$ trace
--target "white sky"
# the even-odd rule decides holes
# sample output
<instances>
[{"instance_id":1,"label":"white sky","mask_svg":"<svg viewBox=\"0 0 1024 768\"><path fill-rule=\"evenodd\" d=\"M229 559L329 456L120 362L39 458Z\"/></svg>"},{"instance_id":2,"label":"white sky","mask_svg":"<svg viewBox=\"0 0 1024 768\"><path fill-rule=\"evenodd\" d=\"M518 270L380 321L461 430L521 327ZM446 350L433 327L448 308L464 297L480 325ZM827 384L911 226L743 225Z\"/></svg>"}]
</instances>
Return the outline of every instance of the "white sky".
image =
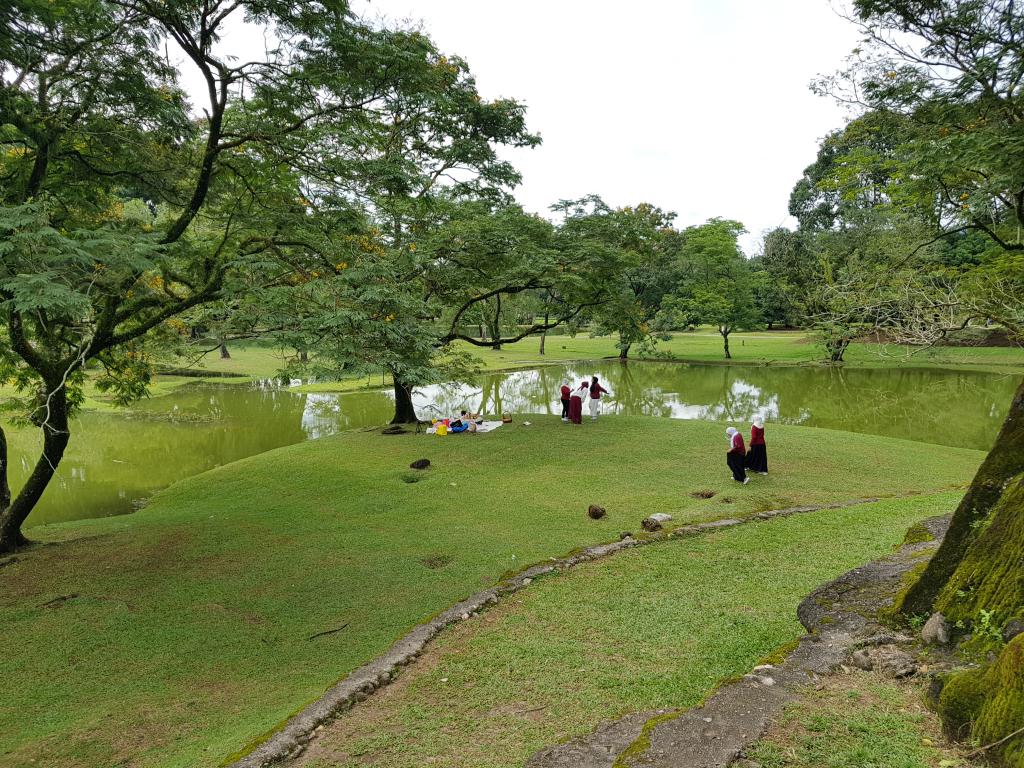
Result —
<instances>
[{"instance_id":1,"label":"white sky","mask_svg":"<svg viewBox=\"0 0 1024 768\"><path fill-rule=\"evenodd\" d=\"M503 2L479 0L357 0L355 9L395 20L419 20L441 49L467 59L484 97L510 96L528 104L528 126L544 138L541 148L507 153L524 176L516 196L527 209L544 213L556 200L596 193L615 206L648 202L676 212L681 228L717 216L741 220L750 232L744 243L750 253L763 230L782 224L794 224L787 214L788 195L804 168L814 160L819 139L844 123L844 111L832 101L812 94L807 86L817 75L834 72L859 41L855 26L837 16L827 0L531 0Z\"/></svg>"},{"instance_id":2,"label":"white sky","mask_svg":"<svg viewBox=\"0 0 1024 768\"><path fill-rule=\"evenodd\" d=\"M524 176L516 195L526 209L548 215L550 204L596 192L614 207L647 202L678 213L677 226L684 227L717 216L743 221L750 233L742 242L749 254L757 249L761 232L781 224L793 224L787 213L788 194L804 168L814 160L819 139L845 122L843 110L829 99L813 95L807 85L818 75L836 71L859 40L855 27L835 14L828 0L544 0L352 0L356 12L397 22L420 23L443 51L466 58L484 98L511 97L526 103L529 130L542 134L541 148L505 152ZM242 40L224 40L228 47L263 48L263 35L248 27Z\"/></svg>"}]
</instances>

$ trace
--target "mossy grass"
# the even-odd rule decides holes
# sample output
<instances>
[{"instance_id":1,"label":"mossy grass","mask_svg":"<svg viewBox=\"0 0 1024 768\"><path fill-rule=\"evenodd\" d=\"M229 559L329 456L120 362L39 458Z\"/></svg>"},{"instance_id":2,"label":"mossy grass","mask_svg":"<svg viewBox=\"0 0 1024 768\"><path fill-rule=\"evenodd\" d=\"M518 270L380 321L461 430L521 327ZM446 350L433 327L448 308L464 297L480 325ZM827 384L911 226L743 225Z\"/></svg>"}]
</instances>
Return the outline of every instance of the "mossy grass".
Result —
<instances>
[{"instance_id":1,"label":"mossy grass","mask_svg":"<svg viewBox=\"0 0 1024 768\"><path fill-rule=\"evenodd\" d=\"M497 580L502 573L591 543L613 540L652 512L670 512L678 523L751 514L769 496L784 505L943 489L966 482L982 458L981 452L823 430L779 426L773 430L775 473L739 488L727 477L722 424L609 417L578 427L540 418L530 428L514 423L487 435L386 437L357 431L266 453L179 483L158 495L136 515L37 527L34 538L61 544L28 550L3 569L0 620L9 678L18 681L0 701L0 753L6 766L28 764L29 758L69 767L113 764L129 755L137 765L212 765L281 721L354 667L376 656L416 623ZM411 460L427 456L432 462L428 481L411 484L402 481ZM731 494L735 503L726 506L689 495L705 488ZM607 507L608 517L595 522L585 515L591 502ZM344 631L309 641L310 635L346 624ZM785 637L758 648L755 659Z\"/></svg>"},{"instance_id":2,"label":"mossy grass","mask_svg":"<svg viewBox=\"0 0 1024 768\"><path fill-rule=\"evenodd\" d=\"M630 765L647 746L652 726L704 701L722 682L742 675L771 653L804 633L795 615L798 602L815 587L866 561L889 554L912 522L949 510L956 502L956 494L948 493L875 503L753 523L695 537L676 538L619 554L540 581L479 617L442 634L419 663L405 670L397 683L346 714L321 734L300 768L365 765L410 768L433 764L458 767L519 768L536 750L590 733L599 722L633 713L669 710L665 716L656 716L617 765Z\"/></svg>"}]
</instances>

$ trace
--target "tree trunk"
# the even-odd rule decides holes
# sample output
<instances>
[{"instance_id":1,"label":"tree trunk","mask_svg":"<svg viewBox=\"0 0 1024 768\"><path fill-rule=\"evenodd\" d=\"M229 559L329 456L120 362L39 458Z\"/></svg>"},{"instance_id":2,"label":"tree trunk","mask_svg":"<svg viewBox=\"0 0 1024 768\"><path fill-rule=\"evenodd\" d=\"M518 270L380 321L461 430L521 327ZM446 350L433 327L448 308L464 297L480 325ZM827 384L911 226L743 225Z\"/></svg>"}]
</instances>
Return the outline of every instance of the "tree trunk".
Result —
<instances>
[{"instance_id":1,"label":"tree trunk","mask_svg":"<svg viewBox=\"0 0 1024 768\"><path fill-rule=\"evenodd\" d=\"M28 479L15 499L7 505L0 505L0 554L11 552L29 543L21 531L21 527L38 502L53 476L62 458L70 437L68 426L68 407L64 385L60 382L49 386L48 412L46 421L41 428L43 432L43 451ZM6 439L3 439L3 458L4 480L3 485L7 486L6 473L8 464Z\"/></svg>"},{"instance_id":2,"label":"tree trunk","mask_svg":"<svg viewBox=\"0 0 1024 768\"><path fill-rule=\"evenodd\" d=\"M1024 380L1014 395L1008 414L995 444L983 462L952 518L950 527L941 545L920 576L901 597L898 607L906 615L924 614L930 612L937 596L963 561L968 549L978 536L978 523L986 519L1012 478L1024 471Z\"/></svg>"},{"instance_id":3,"label":"tree trunk","mask_svg":"<svg viewBox=\"0 0 1024 768\"><path fill-rule=\"evenodd\" d=\"M225 341L221 341L219 349L220 355L220 359L230 359L231 357L229 350Z\"/></svg>"},{"instance_id":4,"label":"tree trunk","mask_svg":"<svg viewBox=\"0 0 1024 768\"><path fill-rule=\"evenodd\" d=\"M308 363L308 352L305 348L298 351L298 358L301 363Z\"/></svg>"},{"instance_id":5,"label":"tree trunk","mask_svg":"<svg viewBox=\"0 0 1024 768\"><path fill-rule=\"evenodd\" d=\"M9 508L11 501L11 493L9 484L8 469L8 446L5 432L0 425L0 516Z\"/></svg>"},{"instance_id":6,"label":"tree trunk","mask_svg":"<svg viewBox=\"0 0 1024 768\"><path fill-rule=\"evenodd\" d=\"M841 339L828 343L827 348L831 362L843 362L845 352L850 342L848 339Z\"/></svg>"},{"instance_id":7,"label":"tree trunk","mask_svg":"<svg viewBox=\"0 0 1024 768\"><path fill-rule=\"evenodd\" d=\"M541 334L540 339L539 355L545 355L546 331L545 329ZM545 312L544 319L544 325L547 326L549 319L549 314Z\"/></svg>"},{"instance_id":8,"label":"tree trunk","mask_svg":"<svg viewBox=\"0 0 1024 768\"><path fill-rule=\"evenodd\" d=\"M390 423L395 424L403 424L416 423L418 419L415 410L412 399L412 385L401 382L397 376L393 373L395 400L395 412L394 417Z\"/></svg>"},{"instance_id":9,"label":"tree trunk","mask_svg":"<svg viewBox=\"0 0 1024 768\"><path fill-rule=\"evenodd\" d=\"M626 342L622 333L620 331L618 347L619 351L619 360L624 360L628 359L628 355L631 347L631 343Z\"/></svg>"},{"instance_id":10,"label":"tree trunk","mask_svg":"<svg viewBox=\"0 0 1024 768\"><path fill-rule=\"evenodd\" d=\"M496 307L493 318L488 317L488 322L491 341L496 342L501 338L500 325L501 303L501 297L499 293L495 298L496 300ZM501 345L496 343L492 348L496 350L501 350Z\"/></svg>"},{"instance_id":11,"label":"tree trunk","mask_svg":"<svg viewBox=\"0 0 1024 768\"><path fill-rule=\"evenodd\" d=\"M731 329L720 327L719 331L723 338L724 346L724 355L725 359L731 359L731 355L729 345L729 336Z\"/></svg>"}]
</instances>

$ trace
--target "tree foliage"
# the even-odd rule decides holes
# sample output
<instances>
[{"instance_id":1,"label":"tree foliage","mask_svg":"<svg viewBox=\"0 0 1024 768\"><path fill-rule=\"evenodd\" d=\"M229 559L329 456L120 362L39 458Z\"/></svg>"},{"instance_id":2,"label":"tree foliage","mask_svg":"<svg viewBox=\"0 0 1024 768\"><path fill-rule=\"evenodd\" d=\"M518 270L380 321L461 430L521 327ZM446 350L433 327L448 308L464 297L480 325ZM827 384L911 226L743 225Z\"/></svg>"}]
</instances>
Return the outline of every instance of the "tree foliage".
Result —
<instances>
[{"instance_id":1,"label":"tree foliage","mask_svg":"<svg viewBox=\"0 0 1024 768\"><path fill-rule=\"evenodd\" d=\"M493 153L489 142L514 134L527 144L537 140L523 131L523 108L511 100L481 100L463 62L444 57L422 33L365 24L340 0L311 3L204 0L170 3L135 0L50 3L20 0L0 26L0 150L2 261L0 268L0 375L25 392L29 417L43 428L44 449L27 483L0 511L0 552L25 543L19 528L44 490L69 442L68 416L80 397L85 368L100 365L101 383L126 402L145 393L154 341L186 333L185 316L215 301L223 311L256 310L246 298L269 287L296 288L355 259L374 210L389 193L404 197L426 177L435 183L469 163L481 171L468 185L511 178L513 171ZM259 61L238 61L223 51L219 41L229 25L240 18L268 27L276 43ZM201 104L190 104L164 52L173 45L205 84ZM382 304L385 279L365 287Z\"/></svg>"}]
</instances>

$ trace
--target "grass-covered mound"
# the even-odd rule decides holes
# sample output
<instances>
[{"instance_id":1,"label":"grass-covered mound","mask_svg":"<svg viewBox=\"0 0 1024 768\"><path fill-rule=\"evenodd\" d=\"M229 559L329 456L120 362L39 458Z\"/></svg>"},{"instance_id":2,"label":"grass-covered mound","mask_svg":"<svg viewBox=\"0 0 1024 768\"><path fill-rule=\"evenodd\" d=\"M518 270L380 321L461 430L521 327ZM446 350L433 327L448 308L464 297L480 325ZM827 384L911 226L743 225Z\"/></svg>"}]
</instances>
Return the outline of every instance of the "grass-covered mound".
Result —
<instances>
[{"instance_id":1,"label":"grass-covered mound","mask_svg":"<svg viewBox=\"0 0 1024 768\"><path fill-rule=\"evenodd\" d=\"M436 765L448 768L520 768L536 750L591 732L599 722L631 713L696 706L721 680L744 674L770 653L803 633L795 615L798 602L814 588L848 570L892 551L911 522L955 508L958 494L945 493L773 520L632 550L537 583L491 611L442 635L419 663L403 673L397 682L327 727L298 768L417 768ZM845 768L879 766L908 768L916 763L873 761L862 755L861 762L835 763Z\"/></svg>"},{"instance_id":2,"label":"grass-covered mound","mask_svg":"<svg viewBox=\"0 0 1024 768\"><path fill-rule=\"evenodd\" d=\"M968 481L983 456L980 452L823 430L769 427L772 474L740 487L727 478L723 425L651 419L607 418L575 428L550 417L531 426L509 425L489 435L387 437L372 433L352 433L270 452L180 483L159 495L147 509L133 516L34 528L33 536L61 542L27 551L0 570L0 623L7 684L0 702L0 764L56 764L67 768L118 764L176 766L218 765L227 755L279 723L348 671L376 655L415 623L523 565L638 528L640 518L658 511L673 513L678 522L744 515L766 508L945 488ZM409 462L428 457L435 465L410 483ZM584 514L590 502L606 506L608 517L595 522ZM716 491L710 500L692 496L699 491Z\"/></svg>"}]
</instances>

